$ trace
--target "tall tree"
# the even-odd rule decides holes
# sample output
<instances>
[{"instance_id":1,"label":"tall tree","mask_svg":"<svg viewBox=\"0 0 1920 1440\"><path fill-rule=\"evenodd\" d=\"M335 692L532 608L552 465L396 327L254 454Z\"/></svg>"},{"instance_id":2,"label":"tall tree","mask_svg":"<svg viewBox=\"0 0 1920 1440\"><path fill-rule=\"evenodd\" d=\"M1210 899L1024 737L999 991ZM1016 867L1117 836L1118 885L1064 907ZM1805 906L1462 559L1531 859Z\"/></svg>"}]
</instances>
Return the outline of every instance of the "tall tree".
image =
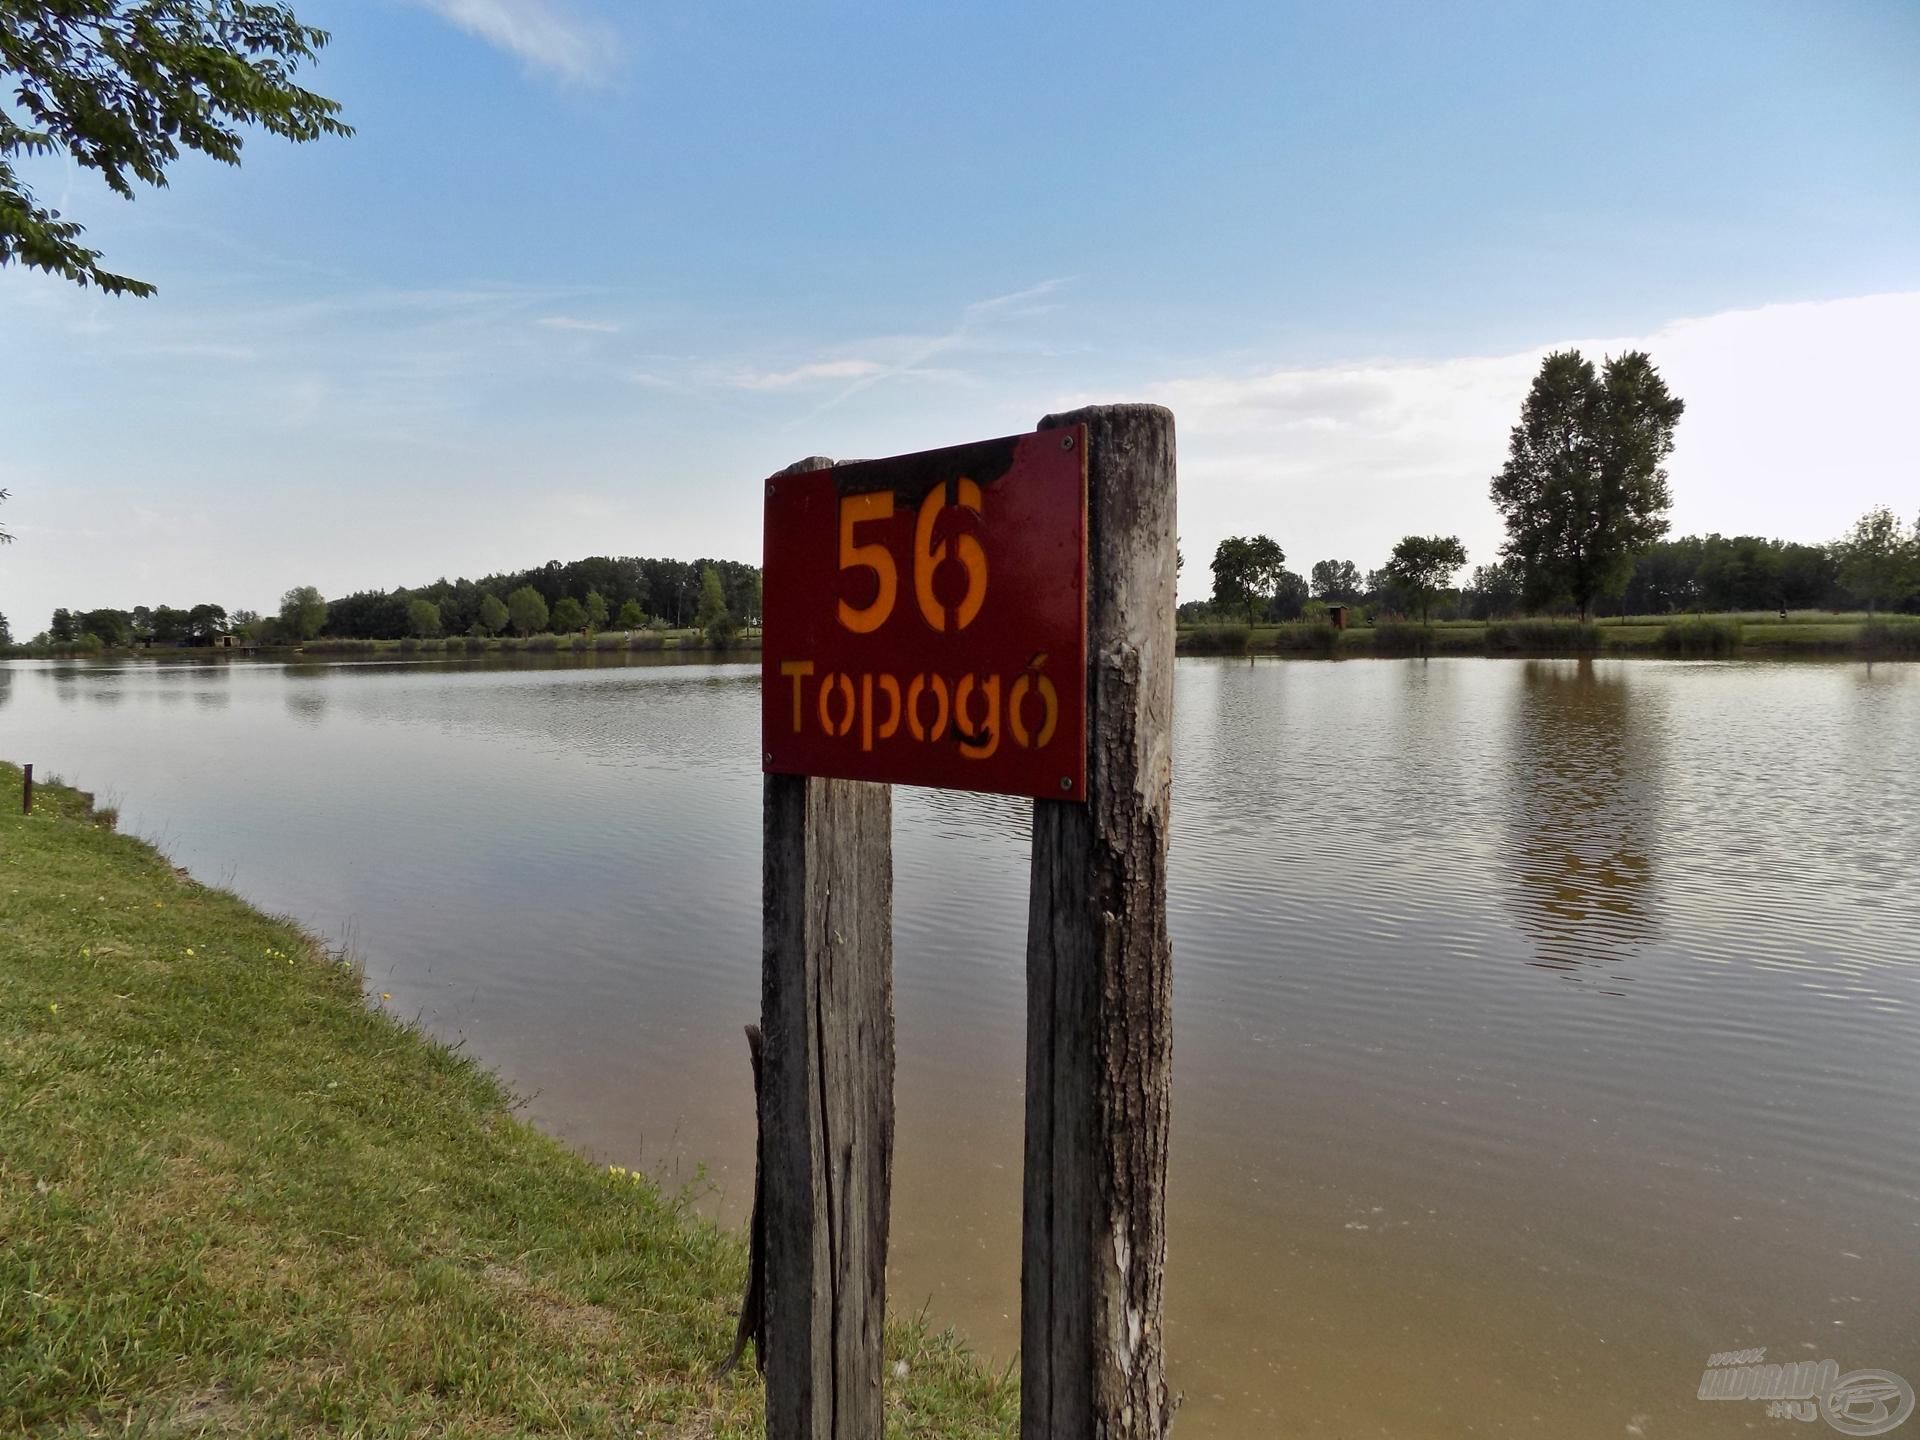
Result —
<instances>
[{"instance_id":1,"label":"tall tree","mask_svg":"<svg viewBox=\"0 0 1920 1440\"><path fill-rule=\"evenodd\" d=\"M1250 537L1230 537L1219 542L1211 567L1214 579L1213 600L1220 609L1243 609L1249 626L1253 625L1256 613L1275 593L1284 566L1285 554L1276 542L1263 534Z\"/></svg>"},{"instance_id":2,"label":"tall tree","mask_svg":"<svg viewBox=\"0 0 1920 1440\"><path fill-rule=\"evenodd\" d=\"M544 631L548 623L549 609L545 598L530 585L523 585L508 595L506 604L511 622L517 633L524 636Z\"/></svg>"},{"instance_id":3,"label":"tall tree","mask_svg":"<svg viewBox=\"0 0 1920 1440\"><path fill-rule=\"evenodd\" d=\"M292 588L283 594L279 615L280 634L285 637L304 641L316 637L328 619L327 603L316 587L306 585ZM158 611L156 611L156 638L158 638Z\"/></svg>"},{"instance_id":4,"label":"tall tree","mask_svg":"<svg viewBox=\"0 0 1920 1440\"><path fill-rule=\"evenodd\" d=\"M1406 536L1397 543L1384 569L1392 584L1420 614L1424 624L1429 620L1432 603L1438 593L1450 587L1454 575L1466 562L1466 551L1457 536Z\"/></svg>"},{"instance_id":5,"label":"tall tree","mask_svg":"<svg viewBox=\"0 0 1920 1440\"><path fill-rule=\"evenodd\" d=\"M1548 354L1534 380L1510 437L1509 458L1491 484L1491 495L1509 529L1502 555L1523 574L1529 603L1540 606L1571 602L1588 621L1596 600L1622 592L1632 572L1634 558L1665 534L1671 497L1665 466L1685 402L1672 394L1645 352L1631 351L1607 360L1601 373L1576 350Z\"/></svg>"},{"instance_id":6,"label":"tall tree","mask_svg":"<svg viewBox=\"0 0 1920 1440\"><path fill-rule=\"evenodd\" d=\"M0 75L25 124L0 110L0 266L15 262L113 293L152 294L153 285L100 268L101 253L82 244L83 226L40 204L14 168L13 156L54 153L100 174L111 190L131 200L134 180L161 187L183 148L237 166L245 125L297 142L353 133L338 118L338 104L293 83L292 77L329 40L326 31L299 24L286 5L252 0L0 0Z\"/></svg>"},{"instance_id":7,"label":"tall tree","mask_svg":"<svg viewBox=\"0 0 1920 1440\"><path fill-rule=\"evenodd\" d=\"M589 590L584 603L584 610L586 622L591 629L598 631L605 629L608 622L610 612L607 602L598 590Z\"/></svg>"},{"instance_id":8,"label":"tall tree","mask_svg":"<svg viewBox=\"0 0 1920 1440\"><path fill-rule=\"evenodd\" d=\"M564 634L583 630L587 624L587 613L580 601L571 596L563 596L551 609L551 622L556 632Z\"/></svg>"},{"instance_id":9,"label":"tall tree","mask_svg":"<svg viewBox=\"0 0 1920 1440\"><path fill-rule=\"evenodd\" d=\"M1901 601L1920 580L1920 523L1916 523L1916 532L1910 535L1890 509L1881 505L1865 513L1834 547L1841 584L1858 600L1865 603L1870 615L1881 605L1892 605Z\"/></svg>"}]
</instances>

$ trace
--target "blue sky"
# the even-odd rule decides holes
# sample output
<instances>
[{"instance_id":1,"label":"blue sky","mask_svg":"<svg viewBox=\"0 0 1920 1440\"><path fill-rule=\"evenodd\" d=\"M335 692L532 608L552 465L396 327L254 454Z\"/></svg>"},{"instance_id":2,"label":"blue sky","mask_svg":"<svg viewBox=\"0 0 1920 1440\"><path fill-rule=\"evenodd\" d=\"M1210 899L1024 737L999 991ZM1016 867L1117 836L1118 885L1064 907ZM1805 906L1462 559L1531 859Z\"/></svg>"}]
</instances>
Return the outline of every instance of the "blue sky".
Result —
<instances>
[{"instance_id":1,"label":"blue sky","mask_svg":"<svg viewBox=\"0 0 1920 1440\"><path fill-rule=\"evenodd\" d=\"M1829 539L1871 502L1920 513L1920 470L1910 433L1920 366L1920 4L1884 3L1484 4L638 6L577 0L302 0L299 13L335 36L307 83L343 101L356 138L296 148L258 138L240 170L187 161L168 189L126 204L56 160L32 166L36 188L81 219L112 265L161 284L155 300L109 299L18 270L0 271L0 479L17 543L0 554L0 612L31 634L54 605L219 602L268 609L295 582L334 594L602 552L758 557L758 478L801 454L881 455L1015 430L1075 400L1164 399L1180 420L1184 595L1203 593L1211 546L1225 533L1271 532L1297 570L1334 555L1371 567L1407 531L1460 533L1476 562L1492 559L1499 532L1485 490L1538 354L1555 344L1648 345L1690 405L1675 458L1676 527Z\"/></svg>"}]
</instances>

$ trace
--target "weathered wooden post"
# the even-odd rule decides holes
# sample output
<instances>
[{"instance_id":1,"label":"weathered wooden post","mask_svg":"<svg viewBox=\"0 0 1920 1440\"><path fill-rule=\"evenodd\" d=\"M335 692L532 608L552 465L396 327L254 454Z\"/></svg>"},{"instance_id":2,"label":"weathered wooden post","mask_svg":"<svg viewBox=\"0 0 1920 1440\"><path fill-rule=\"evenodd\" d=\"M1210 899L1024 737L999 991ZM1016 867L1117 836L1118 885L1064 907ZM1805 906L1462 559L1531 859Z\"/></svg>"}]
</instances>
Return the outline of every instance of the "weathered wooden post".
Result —
<instances>
[{"instance_id":1,"label":"weathered wooden post","mask_svg":"<svg viewBox=\"0 0 1920 1440\"><path fill-rule=\"evenodd\" d=\"M23 766L23 787L22 814L31 815L33 807L33 794L34 788L33 765L29 763Z\"/></svg>"},{"instance_id":2,"label":"weathered wooden post","mask_svg":"<svg viewBox=\"0 0 1920 1440\"><path fill-rule=\"evenodd\" d=\"M765 799L762 1152L764 1169L768 1431L775 1440L879 1440L892 1101L890 784L894 782L1034 797L1023 1279L1023 1436L1028 1440L1160 1440L1168 1426L1161 1321L1171 1017L1165 902L1175 555L1172 416L1155 406L1120 406L1048 418L1036 432L873 462L806 461L767 481L761 710Z\"/></svg>"},{"instance_id":3,"label":"weathered wooden post","mask_svg":"<svg viewBox=\"0 0 1920 1440\"><path fill-rule=\"evenodd\" d=\"M1086 802L1035 801L1028 945L1028 1038L1021 1324L1022 1440L1161 1440L1169 1424L1162 1327L1171 1053L1171 964L1165 889L1171 785L1171 726L1176 564L1174 424L1171 412L1156 406L1122 404L1045 417L1040 429L1085 425L1089 460Z\"/></svg>"},{"instance_id":4,"label":"weathered wooden post","mask_svg":"<svg viewBox=\"0 0 1920 1440\"><path fill-rule=\"evenodd\" d=\"M889 787L885 784L771 772L764 777L763 966L764 1083L759 1118L764 1152L767 1430L773 1440L880 1440L883 1430L883 1334L893 1132L894 1030L891 959L892 879ZM830 467L832 462L815 458L790 467L790 475Z\"/></svg>"}]
</instances>

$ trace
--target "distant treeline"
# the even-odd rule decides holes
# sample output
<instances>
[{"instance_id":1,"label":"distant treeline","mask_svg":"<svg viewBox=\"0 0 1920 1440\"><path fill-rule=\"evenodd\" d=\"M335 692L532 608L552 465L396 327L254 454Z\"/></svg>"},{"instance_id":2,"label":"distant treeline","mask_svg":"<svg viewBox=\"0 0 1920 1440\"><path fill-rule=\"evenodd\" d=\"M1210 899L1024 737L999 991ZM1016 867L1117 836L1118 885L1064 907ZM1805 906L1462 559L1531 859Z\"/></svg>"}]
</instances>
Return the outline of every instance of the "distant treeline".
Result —
<instances>
[{"instance_id":1,"label":"distant treeline","mask_svg":"<svg viewBox=\"0 0 1920 1440\"><path fill-rule=\"evenodd\" d=\"M1598 614L1639 615L1786 610L1841 610L1865 606L1869 597L1844 583L1841 546L1799 543L1755 536L1727 537L1716 533L1660 541L1634 559L1632 573L1620 595L1595 607ZM1418 607L1385 567L1364 573L1351 561L1328 560L1313 564L1309 578L1284 570L1256 620L1274 624L1316 614L1327 604L1346 604L1385 616L1411 615ZM1498 563L1475 567L1468 584L1435 593L1430 614L1434 620L1496 620L1525 614L1522 579L1512 566ZM1180 620L1189 623L1242 618L1233 607L1197 600L1180 606ZM1884 608L1920 614L1920 580L1907 594Z\"/></svg>"},{"instance_id":2,"label":"distant treeline","mask_svg":"<svg viewBox=\"0 0 1920 1440\"><path fill-rule=\"evenodd\" d=\"M54 611L48 629L28 643L34 648L89 650L138 646L203 646L232 635L239 643L269 645L323 638L364 640L557 631L698 627L717 637L760 624L761 579L758 567L735 561L603 556L472 578L442 579L418 587L363 591L328 600L309 585L290 589L275 616L206 602L184 609L165 605ZM4 619L0 618L0 647L14 643Z\"/></svg>"},{"instance_id":3,"label":"distant treeline","mask_svg":"<svg viewBox=\"0 0 1920 1440\"><path fill-rule=\"evenodd\" d=\"M485 576L478 580L443 578L416 588L360 592L329 601L322 635L358 639L395 639L414 634L409 614L412 601L423 600L437 607L440 634L467 634L483 622L481 607L489 594L505 605L516 591L529 587L544 599L551 617L571 598L596 628L637 628L652 623L676 629L696 624L700 610L704 572L711 570L719 577L726 610L737 624L750 627L760 624L760 568L742 562L714 559L687 561L659 558L601 556Z\"/></svg>"}]
</instances>

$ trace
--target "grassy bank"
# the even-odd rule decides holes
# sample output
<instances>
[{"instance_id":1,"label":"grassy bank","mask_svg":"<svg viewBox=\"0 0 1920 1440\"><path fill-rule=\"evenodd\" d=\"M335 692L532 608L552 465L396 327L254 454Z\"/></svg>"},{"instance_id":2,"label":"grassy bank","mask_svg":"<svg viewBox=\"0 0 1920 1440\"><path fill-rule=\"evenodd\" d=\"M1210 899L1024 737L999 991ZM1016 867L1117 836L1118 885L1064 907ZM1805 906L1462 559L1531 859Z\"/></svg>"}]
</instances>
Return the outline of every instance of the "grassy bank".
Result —
<instances>
[{"instance_id":1,"label":"grassy bank","mask_svg":"<svg viewBox=\"0 0 1920 1440\"><path fill-rule=\"evenodd\" d=\"M751 1372L717 1383L706 1377L729 1349L745 1247L646 1180L593 1165L516 1118L502 1086L472 1063L399 1023L298 929L187 879L148 846L115 833L76 791L41 785L33 817L18 815L19 771L0 764L0 1431L82 1435L434 1434L706 1437L758 1434L761 1391ZM903 1325L889 1339L907 1374L889 1380L890 1432L931 1437L1011 1434L1017 1387L984 1374L953 1339Z\"/></svg>"},{"instance_id":2,"label":"grassy bank","mask_svg":"<svg viewBox=\"0 0 1920 1440\"><path fill-rule=\"evenodd\" d=\"M1920 618L1906 616L1868 622L1865 616L1834 616L1819 612L1796 613L1783 622L1776 616L1678 616L1605 619L1586 625L1571 620L1531 619L1485 622L1438 622L1428 625L1391 621L1337 631L1323 621L1264 626L1222 625L1183 626L1177 633L1177 651L1183 654L1273 654L1309 658L1338 658L1473 655L1527 657L1562 655L1666 656L1819 655L1893 659L1920 657Z\"/></svg>"}]
</instances>

